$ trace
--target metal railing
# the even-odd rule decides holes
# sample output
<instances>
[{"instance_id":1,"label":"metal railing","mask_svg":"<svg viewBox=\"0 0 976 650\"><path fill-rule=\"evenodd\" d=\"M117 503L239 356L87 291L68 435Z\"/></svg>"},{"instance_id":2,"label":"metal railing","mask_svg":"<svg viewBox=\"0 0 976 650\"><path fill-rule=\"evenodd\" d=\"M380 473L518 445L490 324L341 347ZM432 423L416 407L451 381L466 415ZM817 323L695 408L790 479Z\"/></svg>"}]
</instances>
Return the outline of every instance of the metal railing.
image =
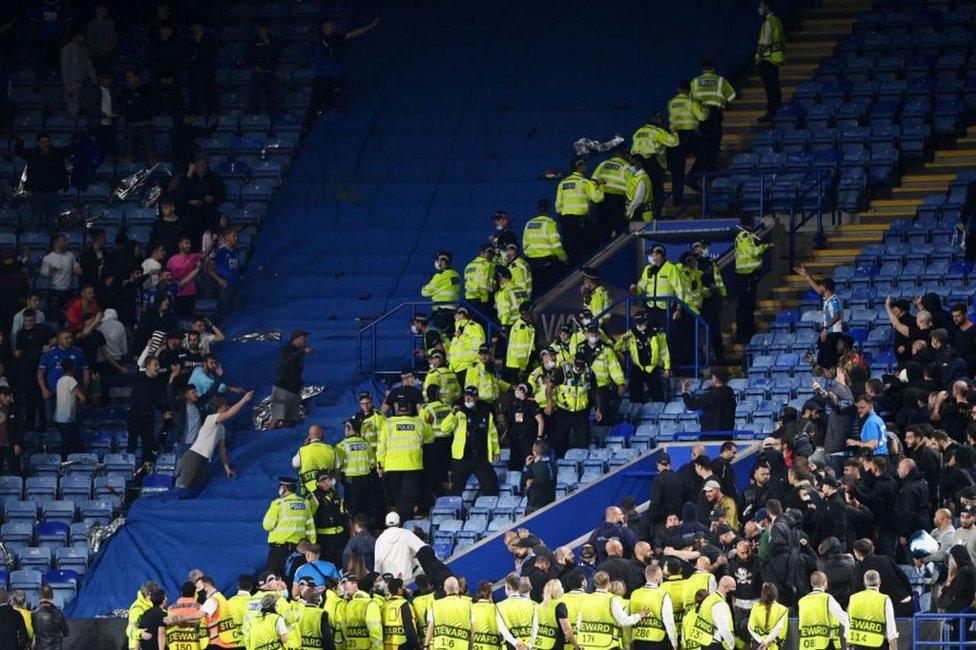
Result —
<instances>
[{"instance_id":1,"label":"metal railing","mask_svg":"<svg viewBox=\"0 0 976 650\"><path fill-rule=\"evenodd\" d=\"M631 329L633 313L648 310L648 302L667 303L664 329L669 341L669 349L672 359L672 370L680 369L693 370L693 377L699 377L702 370L710 365L711 353L710 329L708 323L700 314L696 314L688 304L674 297L663 297L650 300L645 296L626 296L615 301L603 311L593 317L598 320L606 318L623 319L623 332ZM678 343L691 342L693 354L692 364L675 364L674 328L677 324L672 317L675 306L680 306L683 313L692 318L693 327L689 339ZM630 370L630 356L624 353L624 371L628 378ZM619 307L623 306L622 313Z\"/></svg>"},{"instance_id":2,"label":"metal railing","mask_svg":"<svg viewBox=\"0 0 976 650\"><path fill-rule=\"evenodd\" d=\"M961 613L919 613L912 617L912 648L969 648L976 647L976 633L970 629L976 622L976 613L970 612ZM931 638L933 628L939 630L935 638ZM929 630L922 631L923 626L927 626Z\"/></svg>"},{"instance_id":3,"label":"metal railing","mask_svg":"<svg viewBox=\"0 0 976 650\"><path fill-rule=\"evenodd\" d=\"M494 335L499 333L503 327L472 304L462 300L450 303L437 303L425 300L404 302L378 317L362 324L357 334L357 370L364 374L387 373L398 373L406 364L414 368L415 350L423 348L423 335L412 334L409 329L409 324L417 313L425 313L429 316L440 305L451 305L464 306L471 312L472 318L482 324L485 329L486 341L490 344ZM388 355L400 361L401 365L389 368L380 368L380 360L378 356L378 348L379 328L384 324L389 324L397 329L400 335L393 335L392 338L400 338L405 346L405 355L401 357L395 353ZM402 317L398 321L394 316Z\"/></svg>"}]
</instances>

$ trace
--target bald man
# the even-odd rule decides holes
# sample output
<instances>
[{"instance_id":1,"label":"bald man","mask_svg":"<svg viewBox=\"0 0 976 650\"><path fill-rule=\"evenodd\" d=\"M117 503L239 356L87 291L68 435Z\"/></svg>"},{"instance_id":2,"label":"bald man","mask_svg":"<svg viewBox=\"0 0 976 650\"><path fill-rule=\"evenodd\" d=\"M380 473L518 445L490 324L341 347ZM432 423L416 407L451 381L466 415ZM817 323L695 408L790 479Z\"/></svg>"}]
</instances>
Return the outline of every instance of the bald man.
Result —
<instances>
[{"instance_id":1,"label":"bald man","mask_svg":"<svg viewBox=\"0 0 976 650\"><path fill-rule=\"evenodd\" d=\"M724 576L718 582L717 589L709 594L699 607L697 615L698 619L689 633L688 641L705 650L727 650L735 647L735 638L733 630L733 619L731 610L727 601L730 594L734 594L736 587L735 579L729 576Z\"/></svg>"},{"instance_id":2,"label":"bald man","mask_svg":"<svg viewBox=\"0 0 976 650\"><path fill-rule=\"evenodd\" d=\"M430 648L444 648L453 647L457 640L465 639L465 645L471 645L471 600L460 596L460 583L456 577L447 577L443 585L445 596L432 602L428 611L428 620L425 647Z\"/></svg>"},{"instance_id":3,"label":"bald man","mask_svg":"<svg viewBox=\"0 0 976 650\"><path fill-rule=\"evenodd\" d=\"M334 448L323 440L325 432L323 427L319 425L310 425L305 443L292 458L292 467L298 471L299 483L308 495L315 491L318 472L322 470L335 470L338 466L338 457Z\"/></svg>"},{"instance_id":4,"label":"bald man","mask_svg":"<svg viewBox=\"0 0 976 650\"><path fill-rule=\"evenodd\" d=\"M596 549L598 563L607 560L606 545L609 540L618 540L623 548L622 557L629 558L633 556L633 549L638 540L636 533L631 529L627 527L626 518L622 510L616 506L610 506L605 511L604 521L594 530L588 541Z\"/></svg>"},{"instance_id":5,"label":"bald man","mask_svg":"<svg viewBox=\"0 0 976 650\"><path fill-rule=\"evenodd\" d=\"M606 542L605 549L607 559L598 565L597 570L604 571L609 575L611 582L620 581L626 586L628 594L644 585L645 581L643 565L634 559L624 559L623 554L623 546L619 540L613 539ZM646 544L644 541L637 544Z\"/></svg>"}]
</instances>

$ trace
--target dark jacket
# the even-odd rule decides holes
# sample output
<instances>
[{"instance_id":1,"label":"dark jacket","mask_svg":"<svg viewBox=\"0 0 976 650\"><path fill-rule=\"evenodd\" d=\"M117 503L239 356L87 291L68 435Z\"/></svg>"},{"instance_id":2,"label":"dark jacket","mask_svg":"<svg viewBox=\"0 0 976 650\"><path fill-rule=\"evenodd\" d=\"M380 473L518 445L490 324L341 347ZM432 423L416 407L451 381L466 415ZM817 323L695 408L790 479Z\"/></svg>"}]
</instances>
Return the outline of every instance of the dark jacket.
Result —
<instances>
[{"instance_id":1,"label":"dark jacket","mask_svg":"<svg viewBox=\"0 0 976 650\"><path fill-rule=\"evenodd\" d=\"M664 522L669 514L681 514L682 501L684 493L682 477L670 470L666 470L653 477L651 485L651 492L648 513L651 523L655 524Z\"/></svg>"},{"instance_id":2,"label":"dark jacket","mask_svg":"<svg viewBox=\"0 0 976 650\"><path fill-rule=\"evenodd\" d=\"M121 101L122 110L121 112L127 125L138 123L145 123L152 120L154 110L151 90L142 84L134 88L126 87L121 90L118 97Z\"/></svg>"},{"instance_id":3,"label":"dark jacket","mask_svg":"<svg viewBox=\"0 0 976 650\"><path fill-rule=\"evenodd\" d=\"M35 637L35 650L61 650L63 639L69 635L69 627L61 610L51 602L46 600L41 600L39 605L31 614L33 630Z\"/></svg>"},{"instance_id":4,"label":"dark jacket","mask_svg":"<svg viewBox=\"0 0 976 650\"><path fill-rule=\"evenodd\" d=\"M296 348L291 342L281 347L274 385L296 394L300 392L302 384L303 361L305 354L304 348Z\"/></svg>"},{"instance_id":5,"label":"dark jacket","mask_svg":"<svg viewBox=\"0 0 976 650\"><path fill-rule=\"evenodd\" d=\"M813 540L815 547L819 547L820 543L829 537L837 538L844 548L847 544L847 526L846 505L843 492L838 491L834 494L823 500L823 507L818 509L819 518L815 536Z\"/></svg>"},{"instance_id":6,"label":"dark jacket","mask_svg":"<svg viewBox=\"0 0 976 650\"><path fill-rule=\"evenodd\" d=\"M869 570L877 570L881 580L880 591L890 597L897 616L904 616L899 610L903 611L912 609L911 597L912 589L907 577L890 556L872 554L867 556L860 562L856 564L852 583L858 591L857 586L862 585L864 574Z\"/></svg>"},{"instance_id":7,"label":"dark jacket","mask_svg":"<svg viewBox=\"0 0 976 650\"><path fill-rule=\"evenodd\" d=\"M739 506L739 517L741 522L746 521L754 516L759 509L765 507L766 501L771 498L769 484L760 486L752 481L743 491L740 497Z\"/></svg>"},{"instance_id":8,"label":"dark jacket","mask_svg":"<svg viewBox=\"0 0 976 650\"><path fill-rule=\"evenodd\" d=\"M619 540L624 549L624 556L629 558L633 553L634 545L639 541L635 533L627 527L619 524L603 521L593 532L587 542L595 546L597 554L598 560L602 562L607 556L605 547L607 542L613 539Z\"/></svg>"},{"instance_id":9,"label":"dark jacket","mask_svg":"<svg viewBox=\"0 0 976 650\"><path fill-rule=\"evenodd\" d=\"M915 469L902 480L901 488L896 499L895 512L899 535L907 538L919 530L927 530L931 519L929 508L930 502L928 485L919 471Z\"/></svg>"},{"instance_id":10,"label":"dark jacket","mask_svg":"<svg viewBox=\"0 0 976 650\"><path fill-rule=\"evenodd\" d=\"M950 550L952 557L956 564L955 575L951 582L945 585L941 593L938 603L939 607L947 612L960 612L968 609L976 596L976 569L965 546L957 545Z\"/></svg>"},{"instance_id":11,"label":"dark jacket","mask_svg":"<svg viewBox=\"0 0 976 650\"><path fill-rule=\"evenodd\" d=\"M855 563L852 556L843 552L838 544L835 551L817 559L817 569L825 574L828 579L827 592L834 597L843 609L847 609L850 597Z\"/></svg>"},{"instance_id":12,"label":"dark jacket","mask_svg":"<svg viewBox=\"0 0 976 650\"><path fill-rule=\"evenodd\" d=\"M65 162L66 150L51 146L47 153L43 153L39 148L25 148L19 139L16 144L16 154L27 161L27 174L26 187L29 192L36 193L54 193L68 188L68 176Z\"/></svg>"},{"instance_id":13,"label":"dark jacket","mask_svg":"<svg viewBox=\"0 0 976 650\"><path fill-rule=\"evenodd\" d=\"M611 581L615 580L619 580L626 585L628 594L645 584L644 569L644 565L640 564L634 560L625 559L621 557L611 557L602 562L597 568L598 571L606 571L610 577Z\"/></svg>"},{"instance_id":14,"label":"dark jacket","mask_svg":"<svg viewBox=\"0 0 976 650\"><path fill-rule=\"evenodd\" d=\"M938 504L938 495L939 481L942 471L942 462L937 452L927 446L921 446L914 449L906 449L906 455L915 462L918 470L921 474L928 486L930 504Z\"/></svg>"},{"instance_id":15,"label":"dark jacket","mask_svg":"<svg viewBox=\"0 0 976 650\"><path fill-rule=\"evenodd\" d=\"M30 647L25 622L23 616L8 603L0 605L0 650L25 650Z\"/></svg>"},{"instance_id":16,"label":"dark jacket","mask_svg":"<svg viewBox=\"0 0 976 650\"><path fill-rule=\"evenodd\" d=\"M883 475L874 479L869 494L868 506L876 516L877 523L882 530L898 530L897 516L895 511L899 489L896 479L889 475Z\"/></svg>"},{"instance_id":17,"label":"dark jacket","mask_svg":"<svg viewBox=\"0 0 976 650\"><path fill-rule=\"evenodd\" d=\"M736 401L735 392L726 386L712 388L697 397L692 397L686 393L681 396L689 410L701 409L701 431L732 431L735 426L735 417Z\"/></svg>"}]
</instances>

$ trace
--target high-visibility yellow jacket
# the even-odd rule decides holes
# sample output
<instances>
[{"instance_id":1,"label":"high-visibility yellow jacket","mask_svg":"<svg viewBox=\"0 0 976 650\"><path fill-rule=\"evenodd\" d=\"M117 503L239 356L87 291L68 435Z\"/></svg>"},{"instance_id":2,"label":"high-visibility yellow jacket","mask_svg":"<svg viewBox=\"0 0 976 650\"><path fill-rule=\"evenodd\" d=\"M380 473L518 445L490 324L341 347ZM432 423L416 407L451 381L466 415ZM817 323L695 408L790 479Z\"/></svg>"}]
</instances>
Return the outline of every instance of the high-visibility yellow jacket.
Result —
<instances>
[{"instance_id":1,"label":"high-visibility yellow jacket","mask_svg":"<svg viewBox=\"0 0 976 650\"><path fill-rule=\"evenodd\" d=\"M532 271L525 259L521 257L517 256L506 264L512 275L511 281L513 285L527 296L531 296L532 292Z\"/></svg>"},{"instance_id":2,"label":"high-visibility yellow jacket","mask_svg":"<svg viewBox=\"0 0 976 650\"><path fill-rule=\"evenodd\" d=\"M685 302L694 314L700 314L703 299L702 272L696 267L690 268L686 265L682 264L678 266L682 279L682 283L684 290Z\"/></svg>"},{"instance_id":3,"label":"high-visibility yellow jacket","mask_svg":"<svg viewBox=\"0 0 976 650\"><path fill-rule=\"evenodd\" d=\"M769 249L770 244L757 242L758 237L751 233L743 231L737 234L734 243L735 271L738 274L749 274L757 272L760 268L762 264L762 257L765 251Z\"/></svg>"},{"instance_id":4,"label":"high-visibility yellow jacket","mask_svg":"<svg viewBox=\"0 0 976 650\"><path fill-rule=\"evenodd\" d=\"M704 106L710 109L724 109L728 103L735 99L736 95L735 88L723 77L711 71L702 73L691 82L691 97L697 100Z\"/></svg>"},{"instance_id":5,"label":"high-visibility yellow jacket","mask_svg":"<svg viewBox=\"0 0 976 650\"><path fill-rule=\"evenodd\" d=\"M448 361L450 369L455 372L460 372L467 369L477 358L479 348L486 341L483 327L478 323L468 318L455 323L455 333L451 341L450 350Z\"/></svg>"},{"instance_id":6,"label":"high-visibility yellow jacket","mask_svg":"<svg viewBox=\"0 0 976 650\"><path fill-rule=\"evenodd\" d=\"M677 266L666 259L655 274L653 265L646 265L637 284L638 292L648 298L647 306L665 309L669 308L668 301L659 299L673 297L683 301L685 297L682 276ZM672 301L671 308L675 306Z\"/></svg>"},{"instance_id":7,"label":"high-visibility yellow jacket","mask_svg":"<svg viewBox=\"0 0 976 650\"><path fill-rule=\"evenodd\" d=\"M346 437L338 443L336 447L339 454L340 470L345 477L357 477L369 475L375 466L375 458L374 445L370 444L366 439L359 435L355 435Z\"/></svg>"},{"instance_id":8,"label":"high-visibility yellow jacket","mask_svg":"<svg viewBox=\"0 0 976 650\"><path fill-rule=\"evenodd\" d=\"M768 609L764 605L757 603L751 608L748 624L748 629L763 638L770 634L777 624L782 620L786 623L786 617L788 617L788 609L780 603L774 601ZM777 641L768 646L770 650L779 650L786 640L789 624L784 624L780 632L776 637Z\"/></svg>"},{"instance_id":9,"label":"high-visibility yellow jacket","mask_svg":"<svg viewBox=\"0 0 976 650\"><path fill-rule=\"evenodd\" d=\"M614 384L620 386L625 384L625 378L618 358L611 345L598 341L595 348L590 348L588 343L581 343L577 350L577 354L583 354L589 359L588 364L595 377L597 386L602 388L608 386L612 379Z\"/></svg>"},{"instance_id":10,"label":"high-visibility yellow jacket","mask_svg":"<svg viewBox=\"0 0 976 650\"><path fill-rule=\"evenodd\" d=\"M428 298L437 303L447 303L449 304L439 305L438 308L453 308L460 295L461 282L460 277L456 270L450 268L442 269L434 273L431 279L421 290L421 295Z\"/></svg>"},{"instance_id":11,"label":"high-visibility yellow jacket","mask_svg":"<svg viewBox=\"0 0 976 650\"><path fill-rule=\"evenodd\" d=\"M499 324L505 327L510 326L519 315L519 305L523 302L527 301L529 297L521 288L516 286L514 281L509 281L498 290L495 294L495 308Z\"/></svg>"},{"instance_id":12,"label":"high-visibility yellow jacket","mask_svg":"<svg viewBox=\"0 0 976 650\"><path fill-rule=\"evenodd\" d=\"M464 272L464 291L465 299L478 302L488 302L496 288L495 281L495 263L479 255L466 265Z\"/></svg>"},{"instance_id":13,"label":"high-visibility yellow jacket","mask_svg":"<svg viewBox=\"0 0 976 650\"><path fill-rule=\"evenodd\" d=\"M505 364L507 368L517 369L523 372L527 369L529 361L535 349L535 328L533 324L525 322L523 318L517 318L509 328L508 341Z\"/></svg>"},{"instance_id":14,"label":"high-visibility yellow jacket","mask_svg":"<svg viewBox=\"0 0 976 650\"><path fill-rule=\"evenodd\" d=\"M587 295L583 298L582 303L584 309L589 309L593 316L601 322L605 321L611 314L599 315L611 305L611 299L608 290L602 285L596 287Z\"/></svg>"},{"instance_id":15,"label":"high-visibility yellow jacket","mask_svg":"<svg viewBox=\"0 0 976 650\"><path fill-rule=\"evenodd\" d=\"M782 65L785 61L783 29L782 23L778 16L770 12L766 16L760 31L757 45L756 56L756 61L766 61L775 65Z\"/></svg>"},{"instance_id":16,"label":"high-visibility yellow jacket","mask_svg":"<svg viewBox=\"0 0 976 650\"><path fill-rule=\"evenodd\" d=\"M501 379L493 372L489 372L484 363L478 359L466 370L464 385L467 386L472 385L477 387L479 399L488 402L495 402L498 398L501 391L510 389L510 384Z\"/></svg>"},{"instance_id":17,"label":"high-visibility yellow jacket","mask_svg":"<svg viewBox=\"0 0 976 650\"><path fill-rule=\"evenodd\" d=\"M671 361L665 332L661 331L652 332L648 330L642 333L632 328L623 334L617 341L614 346L617 351L627 350L632 364L640 368L645 372L650 373L657 368L662 368L668 372L671 368Z\"/></svg>"},{"instance_id":18,"label":"high-visibility yellow jacket","mask_svg":"<svg viewBox=\"0 0 976 650\"><path fill-rule=\"evenodd\" d=\"M439 386L439 400L447 404L450 404L456 401L460 396L461 389L458 383L456 373L443 366L430 369L425 377L423 384L423 393L426 397L428 386L435 385Z\"/></svg>"},{"instance_id":19,"label":"high-visibility yellow jacket","mask_svg":"<svg viewBox=\"0 0 976 650\"><path fill-rule=\"evenodd\" d=\"M590 179L577 172L573 172L563 179L558 186L555 206L557 213L564 215L585 216L590 213L590 203L597 203L602 202L604 195L602 187Z\"/></svg>"},{"instance_id":20,"label":"high-visibility yellow jacket","mask_svg":"<svg viewBox=\"0 0 976 650\"><path fill-rule=\"evenodd\" d=\"M453 434L452 451L452 458L456 460L463 460L467 436L468 418L464 408L456 412L449 413L441 422L441 431ZM491 462L500 449L498 433L493 416L488 409L487 414L488 424L487 459Z\"/></svg>"},{"instance_id":21,"label":"high-visibility yellow jacket","mask_svg":"<svg viewBox=\"0 0 976 650\"><path fill-rule=\"evenodd\" d=\"M378 466L385 471L417 471L423 469L423 445L433 441L433 433L428 424L416 416L409 416L397 415L387 419L386 425L378 440L376 458Z\"/></svg>"},{"instance_id":22,"label":"high-visibility yellow jacket","mask_svg":"<svg viewBox=\"0 0 976 650\"><path fill-rule=\"evenodd\" d=\"M629 175L632 175L632 170L629 162L623 158L618 156L614 156L600 163L593 172L592 179L605 182L603 188L605 194L612 194L621 195L625 194Z\"/></svg>"},{"instance_id":23,"label":"high-visibility yellow jacket","mask_svg":"<svg viewBox=\"0 0 976 650\"><path fill-rule=\"evenodd\" d=\"M523 231L522 242L523 255L529 259L537 259L555 256L560 261L565 263L568 259L562 245L561 238L556 221L548 215L541 214L534 217L527 222Z\"/></svg>"},{"instance_id":24,"label":"high-visibility yellow jacket","mask_svg":"<svg viewBox=\"0 0 976 650\"><path fill-rule=\"evenodd\" d=\"M700 123L708 118L708 113L697 100L693 98L686 93L682 92L674 96L668 103L668 116L670 129L675 132L686 131L694 131L698 129Z\"/></svg>"},{"instance_id":25,"label":"high-visibility yellow jacket","mask_svg":"<svg viewBox=\"0 0 976 650\"><path fill-rule=\"evenodd\" d=\"M824 650L831 645L831 641L840 622L830 615L828 606L830 595L820 590L814 590L799 600L797 605L798 611L798 630L800 641L800 647L812 650Z\"/></svg>"},{"instance_id":26,"label":"high-visibility yellow jacket","mask_svg":"<svg viewBox=\"0 0 976 650\"><path fill-rule=\"evenodd\" d=\"M882 646L887 639L886 630L886 610L889 596L873 589L866 589L851 595L848 610L850 624L847 632L846 641L848 646L855 645L876 648Z\"/></svg>"},{"instance_id":27,"label":"high-visibility yellow jacket","mask_svg":"<svg viewBox=\"0 0 976 650\"><path fill-rule=\"evenodd\" d=\"M289 493L283 497L273 500L264 516L262 524L264 529L268 534L268 544L297 543L303 539L307 539L314 543L316 539L316 532L313 517L306 501L294 493Z\"/></svg>"},{"instance_id":28,"label":"high-visibility yellow jacket","mask_svg":"<svg viewBox=\"0 0 976 650\"><path fill-rule=\"evenodd\" d=\"M331 470L335 468L337 463L337 455L335 450L331 445L320 440L316 440L309 443L300 448L298 453L300 461L299 476L299 482L307 493L314 492L317 481L316 476L320 470Z\"/></svg>"},{"instance_id":29,"label":"high-visibility yellow jacket","mask_svg":"<svg viewBox=\"0 0 976 650\"><path fill-rule=\"evenodd\" d=\"M657 158L660 165L665 166L664 155L665 149L676 146L680 143L677 134L656 125L646 124L636 130L632 136L631 153L643 156L645 158Z\"/></svg>"},{"instance_id":30,"label":"high-visibility yellow jacket","mask_svg":"<svg viewBox=\"0 0 976 650\"><path fill-rule=\"evenodd\" d=\"M627 205L626 209L628 218L632 218L636 213L642 221L649 222L654 219L653 208L654 195L652 183L648 174L643 168L634 166L632 174L628 178L625 196Z\"/></svg>"}]
</instances>

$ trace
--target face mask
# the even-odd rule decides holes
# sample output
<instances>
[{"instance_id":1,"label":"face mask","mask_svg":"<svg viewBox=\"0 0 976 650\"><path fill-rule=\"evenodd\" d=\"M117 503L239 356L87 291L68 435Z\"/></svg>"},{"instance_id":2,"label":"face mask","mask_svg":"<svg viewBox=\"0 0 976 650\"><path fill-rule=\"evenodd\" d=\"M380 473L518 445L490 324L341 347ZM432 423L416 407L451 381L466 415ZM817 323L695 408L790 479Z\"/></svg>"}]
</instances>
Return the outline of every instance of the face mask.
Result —
<instances>
[{"instance_id":1,"label":"face mask","mask_svg":"<svg viewBox=\"0 0 976 650\"><path fill-rule=\"evenodd\" d=\"M433 265L435 271L439 271L440 269L439 262L435 261L433 264Z\"/></svg>"},{"instance_id":2,"label":"face mask","mask_svg":"<svg viewBox=\"0 0 976 650\"><path fill-rule=\"evenodd\" d=\"M545 362L544 363L544 367L548 370L555 368L556 364L554 361L547 361Z\"/></svg>"},{"instance_id":3,"label":"face mask","mask_svg":"<svg viewBox=\"0 0 976 650\"><path fill-rule=\"evenodd\" d=\"M638 324L637 326L636 324L636 329L641 332L642 332L646 331L647 327L647 326L642 324Z\"/></svg>"},{"instance_id":4,"label":"face mask","mask_svg":"<svg viewBox=\"0 0 976 650\"><path fill-rule=\"evenodd\" d=\"M414 334L418 334L419 332L419 328L416 324L412 324L410 328L412 333Z\"/></svg>"},{"instance_id":5,"label":"face mask","mask_svg":"<svg viewBox=\"0 0 976 650\"><path fill-rule=\"evenodd\" d=\"M764 15L764 11L762 7L761 6L757 8L757 12L760 17L763 17Z\"/></svg>"},{"instance_id":6,"label":"face mask","mask_svg":"<svg viewBox=\"0 0 976 650\"><path fill-rule=\"evenodd\" d=\"M653 264L653 257L649 255L646 258L648 264Z\"/></svg>"},{"instance_id":7,"label":"face mask","mask_svg":"<svg viewBox=\"0 0 976 650\"><path fill-rule=\"evenodd\" d=\"M587 340L591 345L596 344L599 339L599 337L595 335L587 336Z\"/></svg>"},{"instance_id":8,"label":"face mask","mask_svg":"<svg viewBox=\"0 0 976 650\"><path fill-rule=\"evenodd\" d=\"M582 325L588 325L591 321L591 319L589 318L582 318L581 321Z\"/></svg>"},{"instance_id":9,"label":"face mask","mask_svg":"<svg viewBox=\"0 0 976 650\"><path fill-rule=\"evenodd\" d=\"M515 394L516 399L522 400L526 399L526 393L522 391L516 391Z\"/></svg>"},{"instance_id":10,"label":"face mask","mask_svg":"<svg viewBox=\"0 0 976 650\"><path fill-rule=\"evenodd\" d=\"M471 409L475 407L476 402L474 401L464 400L464 404L466 408Z\"/></svg>"}]
</instances>

